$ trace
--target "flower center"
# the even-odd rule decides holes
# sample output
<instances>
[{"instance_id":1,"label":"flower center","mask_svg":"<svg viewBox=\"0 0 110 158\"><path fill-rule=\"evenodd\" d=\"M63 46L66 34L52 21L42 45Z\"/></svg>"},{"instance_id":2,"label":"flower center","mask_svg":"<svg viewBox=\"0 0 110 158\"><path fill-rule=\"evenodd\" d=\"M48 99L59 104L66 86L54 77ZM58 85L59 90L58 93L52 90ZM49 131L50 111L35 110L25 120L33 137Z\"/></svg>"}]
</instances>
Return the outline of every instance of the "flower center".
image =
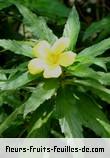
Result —
<instances>
[{"instance_id":1,"label":"flower center","mask_svg":"<svg viewBox=\"0 0 110 158\"><path fill-rule=\"evenodd\" d=\"M53 65L54 66L59 65L59 58L60 54L54 54L56 53L52 54L52 53L48 55L47 58L47 62L49 65Z\"/></svg>"}]
</instances>

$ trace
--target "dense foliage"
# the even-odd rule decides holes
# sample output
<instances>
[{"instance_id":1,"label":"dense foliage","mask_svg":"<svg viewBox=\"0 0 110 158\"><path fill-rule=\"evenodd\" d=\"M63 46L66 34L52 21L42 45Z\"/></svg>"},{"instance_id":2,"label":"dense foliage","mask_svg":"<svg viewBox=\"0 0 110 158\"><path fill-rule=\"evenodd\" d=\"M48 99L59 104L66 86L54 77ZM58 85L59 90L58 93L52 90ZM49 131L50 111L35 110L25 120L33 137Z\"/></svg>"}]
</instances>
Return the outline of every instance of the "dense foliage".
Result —
<instances>
[{"instance_id":1,"label":"dense foliage","mask_svg":"<svg viewBox=\"0 0 110 158\"><path fill-rule=\"evenodd\" d=\"M80 3L76 1L70 9L63 1L57 0L6 0L8 1L0 0L0 44L0 136L3 137L73 137L77 138L86 137L110 137L110 114L109 116L110 108L109 106L110 102L110 57L109 53L110 47L110 37L109 39L110 32L109 28L110 24L110 17L104 8L102 16L102 5L99 3L86 2L86 6L84 2ZM39 40L45 40L52 44L60 37L67 37L70 41L68 49L69 50L77 53L76 60L71 66L63 68L63 72L60 77L47 79L43 78L42 74L34 75L30 74L28 70L28 64L32 57L33 59L32 48ZM96 7L96 15L92 14L94 11ZM89 14L84 12L92 10Z\"/></svg>"}]
</instances>

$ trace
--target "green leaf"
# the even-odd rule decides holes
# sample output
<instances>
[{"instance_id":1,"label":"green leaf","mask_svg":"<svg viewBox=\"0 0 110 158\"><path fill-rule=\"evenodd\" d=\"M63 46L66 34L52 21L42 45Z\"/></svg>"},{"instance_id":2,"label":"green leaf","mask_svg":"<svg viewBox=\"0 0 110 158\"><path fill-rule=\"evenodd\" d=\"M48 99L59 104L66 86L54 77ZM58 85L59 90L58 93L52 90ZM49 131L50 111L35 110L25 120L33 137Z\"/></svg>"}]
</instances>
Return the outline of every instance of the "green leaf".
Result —
<instances>
[{"instance_id":1,"label":"green leaf","mask_svg":"<svg viewBox=\"0 0 110 158\"><path fill-rule=\"evenodd\" d=\"M81 118L82 124L83 125L88 128L92 129L97 135L104 137L110 137L110 131L106 130L103 126L102 127L98 120L100 119L106 122L107 125L109 125L109 121L107 119L105 115L102 111L101 106L100 106L93 100L94 99L88 96L90 95L84 95L80 93L78 93L78 95L79 99L77 100L76 105L79 111L79 114Z\"/></svg>"},{"instance_id":2,"label":"green leaf","mask_svg":"<svg viewBox=\"0 0 110 158\"><path fill-rule=\"evenodd\" d=\"M82 78L89 78L93 79L98 80L100 79L100 75L95 71L91 68L90 68L85 64L79 64L75 66L71 66L69 67L67 72L68 72L73 76L79 77Z\"/></svg>"},{"instance_id":3,"label":"green leaf","mask_svg":"<svg viewBox=\"0 0 110 158\"><path fill-rule=\"evenodd\" d=\"M71 11L66 24L64 30L63 35L64 37L68 37L70 40L70 42L69 49L72 50L74 49L77 41L78 35L80 30L80 26L79 17L76 9L74 5Z\"/></svg>"},{"instance_id":4,"label":"green leaf","mask_svg":"<svg viewBox=\"0 0 110 158\"><path fill-rule=\"evenodd\" d=\"M56 90L58 87L58 81L56 80L49 80L45 82L39 84L33 92L31 96L25 104L24 115L25 116L29 113L34 111L44 102L49 99L54 95Z\"/></svg>"},{"instance_id":5,"label":"green leaf","mask_svg":"<svg viewBox=\"0 0 110 158\"><path fill-rule=\"evenodd\" d=\"M61 128L63 133L64 133L66 137L70 137L73 138L71 137L79 138L83 137L81 124L80 115L78 114L78 110L75 104L76 104L75 99L70 91L68 94L68 91L64 90L61 91L60 90L56 99L56 114L59 119Z\"/></svg>"},{"instance_id":6,"label":"green leaf","mask_svg":"<svg viewBox=\"0 0 110 158\"><path fill-rule=\"evenodd\" d=\"M8 106L10 106L14 108L19 107L17 106L21 105L20 97L19 97L17 92L15 91L1 91L0 94L0 106L3 106L4 104L8 104Z\"/></svg>"},{"instance_id":7,"label":"green leaf","mask_svg":"<svg viewBox=\"0 0 110 158\"><path fill-rule=\"evenodd\" d=\"M45 101L51 98L52 96L53 94L54 96L55 91L58 86L58 82L55 80L51 80L49 81L48 81L39 85L38 88L39 89L35 89L29 99L23 104L14 110L6 119L0 126L0 134L1 134L8 128L9 128L12 123L16 118L18 115L19 114L23 114L24 111L24 115L28 114L28 113L33 111L37 109L40 105L41 104Z\"/></svg>"},{"instance_id":8,"label":"green leaf","mask_svg":"<svg viewBox=\"0 0 110 158\"><path fill-rule=\"evenodd\" d=\"M21 0L22 3L29 7L33 10L38 12L39 14L49 17L53 19L54 17L54 19L59 18L64 18L68 16L70 9L68 8L62 3L58 0L50 1L52 0L37 0L39 1L34 0L30 0L23 2L25 1Z\"/></svg>"},{"instance_id":9,"label":"green leaf","mask_svg":"<svg viewBox=\"0 0 110 158\"><path fill-rule=\"evenodd\" d=\"M96 58L93 60L93 64L94 64L102 68L106 71L107 71L107 69L106 64L104 60L100 58Z\"/></svg>"},{"instance_id":10,"label":"green leaf","mask_svg":"<svg viewBox=\"0 0 110 158\"><path fill-rule=\"evenodd\" d=\"M7 114L2 111L1 110L0 117L0 124L6 119L7 115Z\"/></svg>"},{"instance_id":11,"label":"green leaf","mask_svg":"<svg viewBox=\"0 0 110 158\"><path fill-rule=\"evenodd\" d=\"M54 20L62 18L66 18L68 16L70 9L63 4L63 3L58 0L50 1L52 0L36 0L38 1L34 0L16 0L18 2L34 11L35 12L41 15L51 18L51 20ZM14 1L15 3L15 0L8 0L9 1L13 3Z\"/></svg>"},{"instance_id":12,"label":"green leaf","mask_svg":"<svg viewBox=\"0 0 110 158\"><path fill-rule=\"evenodd\" d=\"M94 80L78 80L76 79L72 82L75 83L78 85L82 85L89 88L89 90L90 90L95 94L101 98L103 100L109 103L110 103L110 89L108 89L102 85L100 85L102 84Z\"/></svg>"},{"instance_id":13,"label":"green leaf","mask_svg":"<svg viewBox=\"0 0 110 158\"><path fill-rule=\"evenodd\" d=\"M50 30L46 23L45 19L41 17L37 17L37 15L36 15L29 10L29 9L24 6L19 4L16 2L14 2L17 7L22 15L24 19L23 18L24 22L24 24L26 24L35 37L36 36L37 38L41 38L39 39L50 41L48 42L53 43L55 42L57 38L53 33L51 29Z\"/></svg>"},{"instance_id":14,"label":"green leaf","mask_svg":"<svg viewBox=\"0 0 110 158\"><path fill-rule=\"evenodd\" d=\"M98 119L101 119L106 122L107 125L109 125L109 122L106 117L102 110L101 106L96 103L93 99L93 98L88 95L82 93L77 91L75 95L75 89L73 86L73 90L67 89L66 89L65 93L64 91L61 92L60 90L59 94L56 99L56 114L57 118L59 118L62 131L65 135L67 137L74 137L78 138L82 137L83 129L82 131L82 126L84 126L91 129L98 135L104 137L110 137L110 132L104 128L103 127L99 122ZM69 92L69 93L66 92L70 91ZM72 89L72 87L70 88ZM74 93L73 91L74 89Z\"/></svg>"},{"instance_id":15,"label":"green leaf","mask_svg":"<svg viewBox=\"0 0 110 158\"><path fill-rule=\"evenodd\" d=\"M84 34L83 40L89 39L90 38L91 40L92 36L93 36L98 34L100 34L98 33L103 34L101 33L106 31L106 35L110 34L109 33L110 19L109 15L108 17L106 17L99 21L95 22L92 23L87 29ZM103 37L104 39L104 36Z\"/></svg>"},{"instance_id":16,"label":"green leaf","mask_svg":"<svg viewBox=\"0 0 110 158\"><path fill-rule=\"evenodd\" d=\"M0 126L0 135L7 129L9 128L12 123L17 117L17 115L24 113L23 112L23 108L24 108L22 104L20 107L19 107L10 114Z\"/></svg>"},{"instance_id":17,"label":"green leaf","mask_svg":"<svg viewBox=\"0 0 110 158\"><path fill-rule=\"evenodd\" d=\"M0 10L1 10L5 8L10 6L11 5L10 2L2 0L0 0Z\"/></svg>"},{"instance_id":18,"label":"green leaf","mask_svg":"<svg viewBox=\"0 0 110 158\"><path fill-rule=\"evenodd\" d=\"M108 130L109 135L110 133L110 124L106 123L103 119L102 121L102 118L96 120L104 127L107 132ZM110 137L109 136L109 138L110 138Z\"/></svg>"},{"instance_id":19,"label":"green leaf","mask_svg":"<svg viewBox=\"0 0 110 158\"><path fill-rule=\"evenodd\" d=\"M110 73L98 72L97 72L100 77L100 82L104 85L110 85Z\"/></svg>"},{"instance_id":20,"label":"green leaf","mask_svg":"<svg viewBox=\"0 0 110 158\"><path fill-rule=\"evenodd\" d=\"M100 42L99 43L85 49L79 53L77 57L77 61L79 61L83 62L84 60L84 62L90 58L92 58L93 60L93 58L102 54L108 49L110 49L110 38L106 39Z\"/></svg>"},{"instance_id":21,"label":"green leaf","mask_svg":"<svg viewBox=\"0 0 110 158\"><path fill-rule=\"evenodd\" d=\"M0 72L0 81L7 80L7 78L5 74L6 73Z\"/></svg>"},{"instance_id":22,"label":"green leaf","mask_svg":"<svg viewBox=\"0 0 110 158\"><path fill-rule=\"evenodd\" d=\"M23 86L31 81L36 79L36 76L31 75L27 72L25 73L24 73L14 79L10 80L12 79L9 80L0 82L0 90L15 90Z\"/></svg>"},{"instance_id":23,"label":"green leaf","mask_svg":"<svg viewBox=\"0 0 110 158\"><path fill-rule=\"evenodd\" d=\"M22 55L29 57L32 57L32 48L25 42L27 41L21 41L9 40L1 39L0 42L0 46L7 50L9 50L17 54ZM3 51L0 52L1 53L3 53Z\"/></svg>"},{"instance_id":24,"label":"green leaf","mask_svg":"<svg viewBox=\"0 0 110 158\"><path fill-rule=\"evenodd\" d=\"M101 57L101 60L105 63L110 63L110 57Z\"/></svg>"},{"instance_id":25,"label":"green leaf","mask_svg":"<svg viewBox=\"0 0 110 158\"><path fill-rule=\"evenodd\" d=\"M50 134L50 125L53 112L53 102L51 100L47 100L49 101L43 102L45 103L41 105L33 114L30 120L30 122L28 126L28 133L27 137L36 138L40 138L38 137L43 138L48 137L48 134Z\"/></svg>"},{"instance_id":26,"label":"green leaf","mask_svg":"<svg viewBox=\"0 0 110 158\"><path fill-rule=\"evenodd\" d=\"M46 126L48 126L48 123L50 122L48 122L53 112L52 110L51 112L50 112L46 114L47 113L42 113L42 114L39 118L39 120L38 118L36 122L35 122L27 136L27 137L32 138L33 137L34 138L40 136L40 138L43 137L44 137L44 136L48 130L47 131Z\"/></svg>"}]
</instances>

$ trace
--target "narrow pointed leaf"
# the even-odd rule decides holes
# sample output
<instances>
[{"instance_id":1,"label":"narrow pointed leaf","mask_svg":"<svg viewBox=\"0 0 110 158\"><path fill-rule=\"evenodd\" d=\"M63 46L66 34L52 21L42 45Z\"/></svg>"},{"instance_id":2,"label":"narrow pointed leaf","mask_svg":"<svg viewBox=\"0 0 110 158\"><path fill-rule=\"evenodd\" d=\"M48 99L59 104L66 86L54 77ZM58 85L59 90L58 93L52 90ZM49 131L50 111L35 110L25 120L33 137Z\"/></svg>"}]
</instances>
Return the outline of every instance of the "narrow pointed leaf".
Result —
<instances>
[{"instance_id":1,"label":"narrow pointed leaf","mask_svg":"<svg viewBox=\"0 0 110 158\"><path fill-rule=\"evenodd\" d=\"M103 85L110 85L110 73L109 72L107 73L102 72L98 72L99 77L100 75L100 80Z\"/></svg>"},{"instance_id":2,"label":"narrow pointed leaf","mask_svg":"<svg viewBox=\"0 0 110 158\"><path fill-rule=\"evenodd\" d=\"M84 34L83 40L89 39L90 38L91 40L92 36L94 36L95 33L96 35L100 33L100 34L105 31L106 31L106 35L105 36L108 34L109 34L110 19L109 15L108 17L106 17L100 20L101 21L94 22L88 27Z\"/></svg>"},{"instance_id":3,"label":"narrow pointed leaf","mask_svg":"<svg viewBox=\"0 0 110 158\"><path fill-rule=\"evenodd\" d=\"M44 41L44 39L50 42L50 43L54 43L55 42L57 38L53 33L51 29L50 30L46 23L45 19L42 17L37 17L37 15L36 15L29 10L29 9L22 5L17 3L18 2L14 2L17 7L22 15L23 16L24 24L26 24L30 30L33 34L35 36L38 38L43 39Z\"/></svg>"},{"instance_id":4,"label":"narrow pointed leaf","mask_svg":"<svg viewBox=\"0 0 110 158\"><path fill-rule=\"evenodd\" d=\"M42 134L41 133L43 134L44 131L45 135L47 131L48 131L45 126L47 125L48 126L47 124L53 112L53 111L50 112L49 113L45 115L45 116L44 118L42 114L39 119L35 122L27 136L27 137L32 138L32 137L36 137L40 136L40 137L44 135L40 135ZM43 130L44 128L45 130L46 131Z\"/></svg>"},{"instance_id":5,"label":"narrow pointed leaf","mask_svg":"<svg viewBox=\"0 0 110 158\"><path fill-rule=\"evenodd\" d=\"M2 47L6 50L8 50L14 52L16 54L23 55L28 57L32 57L32 48L27 44L26 43L26 42L21 41L9 40L1 39L0 42L0 47ZM1 53L3 53L3 51L0 52Z\"/></svg>"},{"instance_id":6,"label":"narrow pointed leaf","mask_svg":"<svg viewBox=\"0 0 110 158\"><path fill-rule=\"evenodd\" d=\"M110 49L110 38L109 38L107 39L106 39L100 42L99 43L89 47L80 52L78 56L77 55L77 60L82 61L80 62L88 60L89 58L93 58L102 54L107 50Z\"/></svg>"},{"instance_id":7,"label":"narrow pointed leaf","mask_svg":"<svg viewBox=\"0 0 110 158\"><path fill-rule=\"evenodd\" d=\"M101 106L97 104L93 98L89 97L89 95L84 95L79 93L79 95L78 93L79 98L76 103L76 105L78 109L80 117L81 117L82 125L93 130L96 134L102 137L110 137L110 131L106 130L99 122L98 120L100 119L104 121L105 121L106 124L109 125L109 121L107 119L105 114L103 113L102 108Z\"/></svg>"},{"instance_id":8,"label":"narrow pointed leaf","mask_svg":"<svg viewBox=\"0 0 110 158\"><path fill-rule=\"evenodd\" d=\"M63 34L64 37L68 37L70 41L69 49L72 50L74 49L76 44L80 28L80 26L79 17L76 9L74 5L71 11L65 26Z\"/></svg>"},{"instance_id":9,"label":"narrow pointed leaf","mask_svg":"<svg viewBox=\"0 0 110 158\"><path fill-rule=\"evenodd\" d=\"M22 104L21 106L13 111L5 120L0 126L0 135L7 129L8 129L13 122L17 117L17 115L24 113L23 112L23 108L24 108Z\"/></svg>"},{"instance_id":10,"label":"narrow pointed leaf","mask_svg":"<svg viewBox=\"0 0 110 158\"><path fill-rule=\"evenodd\" d=\"M74 80L74 83L77 83L79 85L83 85L84 87L88 87L90 91L91 91L96 95L98 96L103 100L109 103L110 103L110 89L109 89L105 87L100 83L94 80Z\"/></svg>"},{"instance_id":11,"label":"narrow pointed leaf","mask_svg":"<svg viewBox=\"0 0 110 158\"><path fill-rule=\"evenodd\" d=\"M57 80L50 80L50 81L39 84L33 92L31 96L25 104L24 115L25 116L29 113L34 111L44 102L49 99L54 95L57 88L58 88L58 84Z\"/></svg>"},{"instance_id":12,"label":"narrow pointed leaf","mask_svg":"<svg viewBox=\"0 0 110 158\"><path fill-rule=\"evenodd\" d=\"M31 81L36 79L36 76L31 75L27 72L20 75L20 76L16 78L11 80L10 78L10 80L2 81L0 83L0 90L15 90L21 87L30 82L31 82Z\"/></svg>"},{"instance_id":13,"label":"narrow pointed leaf","mask_svg":"<svg viewBox=\"0 0 110 158\"><path fill-rule=\"evenodd\" d=\"M79 114L76 106L75 105L75 100L71 93L67 93L63 91L60 91L56 99L56 114L59 119L60 124L62 132L64 133L67 138L70 137L79 138L83 137L82 130L81 122Z\"/></svg>"},{"instance_id":14,"label":"narrow pointed leaf","mask_svg":"<svg viewBox=\"0 0 110 158\"><path fill-rule=\"evenodd\" d=\"M108 130L109 135L110 133L110 124L106 123L103 119L102 121L102 117L101 119L97 119L98 122L104 127L107 132ZM110 138L110 137L109 136L109 138Z\"/></svg>"}]
</instances>

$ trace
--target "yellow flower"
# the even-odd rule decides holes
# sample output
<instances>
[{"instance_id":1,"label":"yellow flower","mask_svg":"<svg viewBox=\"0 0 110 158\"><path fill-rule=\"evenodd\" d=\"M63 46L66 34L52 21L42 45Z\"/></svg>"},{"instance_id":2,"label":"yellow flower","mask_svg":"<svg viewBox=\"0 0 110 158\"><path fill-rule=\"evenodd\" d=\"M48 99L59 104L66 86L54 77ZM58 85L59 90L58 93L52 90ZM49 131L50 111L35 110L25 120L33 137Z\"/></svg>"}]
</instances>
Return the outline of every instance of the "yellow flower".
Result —
<instances>
[{"instance_id":1,"label":"yellow flower","mask_svg":"<svg viewBox=\"0 0 110 158\"><path fill-rule=\"evenodd\" d=\"M42 41L37 44L33 49L33 54L35 58L30 61L28 65L28 69L30 73L34 75L39 73L43 72L44 79L45 78L56 78L60 76L62 72L61 66L66 67L72 64L75 60L76 54L70 51L63 51L67 48L68 48L69 43L69 39L64 37L62 37L55 42L53 46L49 46L51 45L46 41Z\"/></svg>"}]
</instances>

